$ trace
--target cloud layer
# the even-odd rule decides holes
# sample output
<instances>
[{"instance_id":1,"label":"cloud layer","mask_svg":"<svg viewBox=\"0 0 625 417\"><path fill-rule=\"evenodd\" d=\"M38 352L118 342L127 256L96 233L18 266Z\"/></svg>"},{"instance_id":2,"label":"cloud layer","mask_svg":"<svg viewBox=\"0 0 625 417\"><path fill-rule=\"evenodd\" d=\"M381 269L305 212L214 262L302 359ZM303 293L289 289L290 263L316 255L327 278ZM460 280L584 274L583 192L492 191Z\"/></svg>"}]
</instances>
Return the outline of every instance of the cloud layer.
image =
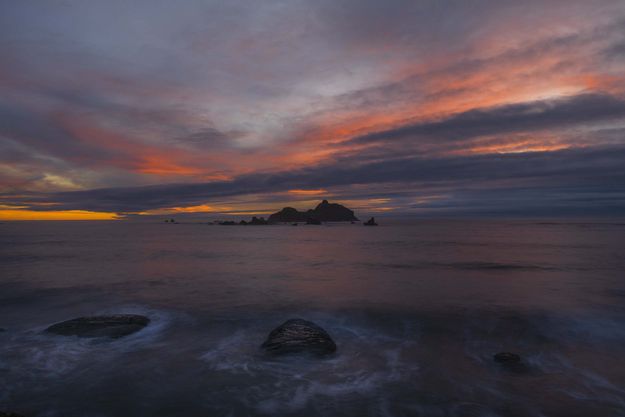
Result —
<instances>
[{"instance_id":1,"label":"cloud layer","mask_svg":"<svg viewBox=\"0 0 625 417\"><path fill-rule=\"evenodd\" d=\"M77 210L127 214L190 211L253 212L284 203L303 204L323 196L350 202L357 208L404 213L625 214L625 33L625 5L619 0L583 1L331 1L212 2L191 0L178 4L151 1L107 2L48 0L38 3L0 1L0 120L0 214L9 219L18 211L31 212Z\"/></svg>"}]
</instances>

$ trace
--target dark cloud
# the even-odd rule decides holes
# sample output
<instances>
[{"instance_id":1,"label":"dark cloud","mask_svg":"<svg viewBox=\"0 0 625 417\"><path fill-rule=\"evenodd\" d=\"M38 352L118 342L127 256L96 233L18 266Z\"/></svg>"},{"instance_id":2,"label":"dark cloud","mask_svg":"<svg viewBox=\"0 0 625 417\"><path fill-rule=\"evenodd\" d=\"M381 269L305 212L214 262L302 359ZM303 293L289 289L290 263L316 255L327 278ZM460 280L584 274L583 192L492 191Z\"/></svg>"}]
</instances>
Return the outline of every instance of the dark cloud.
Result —
<instances>
[{"instance_id":1,"label":"dark cloud","mask_svg":"<svg viewBox=\"0 0 625 417\"><path fill-rule=\"evenodd\" d=\"M582 189L593 188L598 193L605 191L625 193L625 146L607 148L566 150L557 152L437 158L429 159L412 157L358 165L357 160L339 165L332 164L301 170L241 176L231 181L191 184L176 184L142 187L101 189L30 196L30 202L55 202L60 204L52 209L77 209L98 211L135 212L162 207L197 205L230 197L259 193L270 193L299 188L325 188L360 185L391 184L396 188L413 190L415 195L430 188L456 194L456 204L462 204L462 191L483 192L490 189L499 189L498 194L491 194L492 205L498 209L513 208L518 204L516 198L507 199L500 189L509 190L512 196L522 196L517 189L535 189L534 203L540 204L541 189L551 190L543 195L544 201L553 201L553 189L561 194L556 198L561 204L569 200ZM625 209L618 201L614 209ZM604 201L598 200L594 204L603 206ZM341 197L350 198L348 190Z\"/></svg>"},{"instance_id":2,"label":"dark cloud","mask_svg":"<svg viewBox=\"0 0 625 417\"><path fill-rule=\"evenodd\" d=\"M351 139L348 143L390 142L420 138L429 138L451 140L465 140L480 136L518 132L530 132L547 129L560 129L625 118L625 99L604 94L583 94L561 99L539 101L507 105L488 109L477 109L457 114L442 120L402 126L397 128L365 135Z\"/></svg>"}]
</instances>

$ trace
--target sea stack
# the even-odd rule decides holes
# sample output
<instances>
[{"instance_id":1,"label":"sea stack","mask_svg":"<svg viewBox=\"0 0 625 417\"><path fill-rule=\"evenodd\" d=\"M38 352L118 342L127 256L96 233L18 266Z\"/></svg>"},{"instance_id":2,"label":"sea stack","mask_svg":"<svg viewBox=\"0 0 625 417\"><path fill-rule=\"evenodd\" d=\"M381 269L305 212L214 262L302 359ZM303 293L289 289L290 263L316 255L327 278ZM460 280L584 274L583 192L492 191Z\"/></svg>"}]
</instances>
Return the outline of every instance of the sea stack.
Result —
<instances>
[{"instance_id":1,"label":"sea stack","mask_svg":"<svg viewBox=\"0 0 625 417\"><path fill-rule=\"evenodd\" d=\"M338 222L357 221L353 211L339 204L333 203L329 203L328 200L324 200L314 208L303 212L291 207L286 207L279 211L269 216L268 223L282 223L305 222L312 224L319 224L322 222ZM309 222L310 220L319 221L319 223Z\"/></svg>"},{"instance_id":2,"label":"sea stack","mask_svg":"<svg viewBox=\"0 0 625 417\"><path fill-rule=\"evenodd\" d=\"M376 226L378 225L375 221L374 217L371 217L367 222L363 223L363 225L368 226Z\"/></svg>"},{"instance_id":3,"label":"sea stack","mask_svg":"<svg viewBox=\"0 0 625 417\"><path fill-rule=\"evenodd\" d=\"M317 355L323 355L332 353L336 351L336 344L325 330L314 323L309 321L297 318L288 320L278 327L271 331L261 348L267 352L273 354L304 353L309 353Z\"/></svg>"}]
</instances>

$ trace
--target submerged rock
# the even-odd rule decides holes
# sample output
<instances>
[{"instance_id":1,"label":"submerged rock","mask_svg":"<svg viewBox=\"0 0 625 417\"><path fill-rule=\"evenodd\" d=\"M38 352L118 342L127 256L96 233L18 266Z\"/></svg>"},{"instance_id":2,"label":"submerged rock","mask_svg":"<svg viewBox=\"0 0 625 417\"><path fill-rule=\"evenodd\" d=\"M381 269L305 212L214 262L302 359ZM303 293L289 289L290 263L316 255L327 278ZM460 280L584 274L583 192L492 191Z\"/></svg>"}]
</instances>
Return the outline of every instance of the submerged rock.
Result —
<instances>
[{"instance_id":1,"label":"submerged rock","mask_svg":"<svg viewBox=\"0 0 625 417\"><path fill-rule=\"evenodd\" d=\"M532 372L532 368L523 362L521 356L517 354L509 352L501 352L493 355L493 359L498 363L501 368L507 372L510 372L514 374L527 374Z\"/></svg>"},{"instance_id":2,"label":"submerged rock","mask_svg":"<svg viewBox=\"0 0 625 417\"><path fill-rule=\"evenodd\" d=\"M374 217L371 217L367 222L363 223L366 226L376 226L378 225L375 221Z\"/></svg>"},{"instance_id":3,"label":"submerged rock","mask_svg":"<svg viewBox=\"0 0 625 417\"><path fill-rule=\"evenodd\" d=\"M129 314L122 315L82 317L58 323L47 328L45 331L60 335L69 336L90 337L88 338L100 337L119 338L136 332L142 329L149 324L150 319L144 316Z\"/></svg>"},{"instance_id":4,"label":"submerged rock","mask_svg":"<svg viewBox=\"0 0 625 417\"><path fill-rule=\"evenodd\" d=\"M332 353L336 351L336 344L325 330L314 323L301 319L290 319L272 331L268 336L266 341L262 344L261 348L270 353L276 354L297 353L301 352L310 353L321 355Z\"/></svg>"},{"instance_id":5,"label":"submerged rock","mask_svg":"<svg viewBox=\"0 0 625 417\"><path fill-rule=\"evenodd\" d=\"M493 356L494 360L499 363L506 364L517 364L521 362L521 357L517 354L509 352L499 352Z\"/></svg>"}]
</instances>

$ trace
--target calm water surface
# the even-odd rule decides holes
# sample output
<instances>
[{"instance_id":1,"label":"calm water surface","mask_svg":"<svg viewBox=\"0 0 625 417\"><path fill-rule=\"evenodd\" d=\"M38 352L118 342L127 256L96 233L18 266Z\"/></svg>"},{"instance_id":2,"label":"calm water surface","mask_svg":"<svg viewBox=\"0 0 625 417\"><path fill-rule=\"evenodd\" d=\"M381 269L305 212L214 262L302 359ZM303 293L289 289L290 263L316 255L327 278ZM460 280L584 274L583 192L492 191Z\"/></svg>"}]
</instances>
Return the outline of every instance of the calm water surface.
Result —
<instances>
[{"instance_id":1,"label":"calm water surface","mask_svg":"<svg viewBox=\"0 0 625 417\"><path fill-rule=\"evenodd\" d=\"M0 224L0 329L0 404L0 408L35 417L211 416L625 416L625 221L390 221L375 229L359 225L242 227L128 222L29 222ZM300 357L266 358L258 349L270 329L295 316L315 321L331 334L339 347L336 354L324 359ZM79 316L106 313L136 313L150 316L152 324L136 334L115 341L89 340L41 333L49 324ZM493 353L513 350L524 357L524 371L509 371L492 362Z\"/></svg>"}]
</instances>

